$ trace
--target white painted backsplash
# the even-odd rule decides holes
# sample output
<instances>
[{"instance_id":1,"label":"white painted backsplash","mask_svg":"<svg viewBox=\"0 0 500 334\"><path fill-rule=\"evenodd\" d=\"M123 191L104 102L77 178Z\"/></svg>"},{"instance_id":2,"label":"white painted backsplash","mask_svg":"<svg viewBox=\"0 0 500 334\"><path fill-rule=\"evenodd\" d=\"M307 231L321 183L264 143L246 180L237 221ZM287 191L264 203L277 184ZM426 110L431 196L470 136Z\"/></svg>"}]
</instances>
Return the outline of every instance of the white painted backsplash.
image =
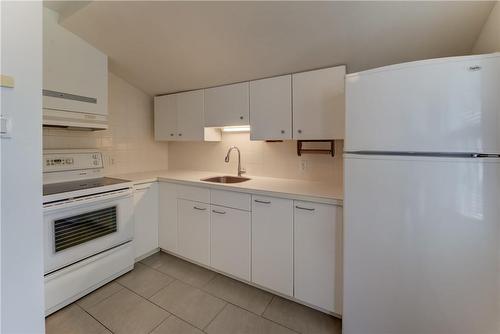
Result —
<instances>
[{"instance_id":1,"label":"white painted backsplash","mask_svg":"<svg viewBox=\"0 0 500 334\"><path fill-rule=\"evenodd\" d=\"M297 154L297 141L272 142L256 141L249 141L249 133L224 133L221 142L169 142L169 169L187 169L220 172L231 174L235 174L237 170L237 153L232 151L229 165L223 161L230 145L237 145L241 151L242 165L249 175L321 181L338 185L342 185L342 178L343 162L342 158L343 148L343 141L336 141L336 154L334 158L328 155L304 154L300 158Z\"/></svg>"}]
</instances>

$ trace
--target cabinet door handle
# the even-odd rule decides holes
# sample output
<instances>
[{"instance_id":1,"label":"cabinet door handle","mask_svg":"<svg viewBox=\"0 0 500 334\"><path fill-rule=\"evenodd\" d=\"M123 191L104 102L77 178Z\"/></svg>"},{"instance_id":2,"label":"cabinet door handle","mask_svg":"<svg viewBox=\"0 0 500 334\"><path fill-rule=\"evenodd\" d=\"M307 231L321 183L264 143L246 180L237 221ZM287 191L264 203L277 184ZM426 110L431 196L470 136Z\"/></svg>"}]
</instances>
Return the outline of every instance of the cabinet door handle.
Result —
<instances>
[{"instance_id":1,"label":"cabinet door handle","mask_svg":"<svg viewBox=\"0 0 500 334\"><path fill-rule=\"evenodd\" d=\"M222 214L226 214L226 212L214 210L212 210L213 213Z\"/></svg>"},{"instance_id":2,"label":"cabinet door handle","mask_svg":"<svg viewBox=\"0 0 500 334\"><path fill-rule=\"evenodd\" d=\"M271 204L271 201L266 201L255 199L254 201L258 203L267 204Z\"/></svg>"},{"instance_id":3,"label":"cabinet door handle","mask_svg":"<svg viewBox=\"0 0 500 334\"><path fill-rule=\"evenodd\" d=\"M193 206L193 209L201 211L205 211L206 209L207 208L202 208L195 206Z\"/></svg>"},{"instance_id":4,"label":"cabinet door handle","mask_svg":"<svg viewBox=\"0 0 500 334\"><path fill-rule=\"evenodd\" d=\"M315 208L307 208L299 206L295 206L296 209L304 210L309 211L315 211Z\"/></svg>"}]
</instances>

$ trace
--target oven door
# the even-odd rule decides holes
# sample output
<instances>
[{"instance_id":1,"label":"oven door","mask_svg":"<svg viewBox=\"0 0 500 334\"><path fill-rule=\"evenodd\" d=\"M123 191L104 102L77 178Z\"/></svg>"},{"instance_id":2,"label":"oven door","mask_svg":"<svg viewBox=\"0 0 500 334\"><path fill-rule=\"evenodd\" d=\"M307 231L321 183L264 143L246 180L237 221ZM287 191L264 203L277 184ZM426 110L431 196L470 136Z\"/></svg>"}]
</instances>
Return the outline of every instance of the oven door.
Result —
<instances>
[{"instance_id":1,"label":"oven door","mask_svg":"<svg viewBox=\"0 0 500 334\"><path fill-rule=\"evenodd\" d=\"M125 243L133 239L133 193L131 188L122 190L54 203L44 205L44 241L45 275L62 268L114 247Z\"/></svg>"}]
</instances>

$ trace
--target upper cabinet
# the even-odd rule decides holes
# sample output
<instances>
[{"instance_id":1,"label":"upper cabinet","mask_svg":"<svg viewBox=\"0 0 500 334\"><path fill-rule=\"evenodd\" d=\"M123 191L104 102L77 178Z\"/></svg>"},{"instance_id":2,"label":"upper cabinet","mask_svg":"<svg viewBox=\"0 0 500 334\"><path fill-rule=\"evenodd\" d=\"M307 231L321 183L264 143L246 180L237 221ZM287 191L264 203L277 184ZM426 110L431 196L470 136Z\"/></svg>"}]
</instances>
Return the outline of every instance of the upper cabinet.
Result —
<instances>
[{"instance_id":1,"label":"upper cabinet","mask_svg":"<svg viewBox=\"0 0 500 334\"><path fill-rule=\"evenodd\" d=\"M177 94L172 94L170 95L158 96L154 97L154 126L155 140L176 140L178 135L177 127L178 107L178 99Z\"/></svg>"},{"instance_id":2,"label":"upper cabinet","mask_svg":"<svg viewBox=\"0 0 500 334\"><path fill-rule=\"evenodd\" d=\"M331 140L344 138L345 100L345 65L329 68L217 87L201 90L155 97L155 140L213 140L220 140L220 132L217 127L250 125L250 140Z\"/></svg>"},{"instance_id":3,"label":"upper cabinet","mask_svg":"<svg viewBox=\"0 0 500 334\"><path fill-rule=\"evenodd\" d=\"M216 127L231 126L246 125L250 124L249 109L249 83L246 82L241 83L205 89L205 127Z\"/></svg>"},{"instance_id":4,"label":"upper cabinet","mask_svg":"<svg viewBox=\"0 0 500 334\"><path fill-rule=\"evenodd\" d=\"M183 141L216 141L220 140L220 131L213 129L204 129L204 91L202 90L193 91L154 97L154 114L155 140Z\"/></svg>"},{"instance_id":5,"label":"upper cabinet","mask_svg":"<svg viewBox=\"0 0 500 334\"><path fill-rule=\"evenodd\" d=\"M292 80L292 75L284 75L284 76L269 78L250 82L250 110L251 140L283 140L292 139L292 92L291 88Z\"/></svg>"},{"instance_id":6,"label":"upper cabinet","mask_svg":"<svg viewBox=\"0 0 500 334\"><path fill-rule=\"evenodd\" d=\"M292 75L293 107L293 138L299 140L330 139L344 139L345 107L345 77L346 69L344 65L335 67L299 73Z\"/></svg>"},{"instance_id":7,"label":"upper cabinet","mask_svg":"<svg viewBox=\"0 0 500 334\"><path fill-rule=\"evenodd\" d=\"M44 9L43 44L43 109L60 110L103 115L107 115L108 97L108 79L107 56L74 34L70 32L58 24L58 14L48 9Z\"/></svg>"}]
</instances>

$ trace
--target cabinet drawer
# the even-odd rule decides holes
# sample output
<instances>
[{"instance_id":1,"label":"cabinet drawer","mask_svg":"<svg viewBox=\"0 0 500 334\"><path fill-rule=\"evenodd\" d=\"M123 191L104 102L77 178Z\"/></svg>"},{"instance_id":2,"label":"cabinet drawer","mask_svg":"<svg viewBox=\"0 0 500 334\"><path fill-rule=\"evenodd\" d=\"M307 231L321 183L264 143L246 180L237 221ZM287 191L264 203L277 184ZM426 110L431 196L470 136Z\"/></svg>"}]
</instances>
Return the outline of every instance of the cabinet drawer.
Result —
<instances>
[{"instance_id":1,"label":"cabinet drawer","mask_svg":"<svg viewBox=\"0 0 500 334\"><path fill-rule=\"evenodd\" d=\"M178 185L177 188L177 198L182 199L192 200L193 201L205 203L209 203L210 201L210 191L208 188L204 188L191 186L182 185Z\"/></svg>"},{"instance_id":2,"label":"cabinet drawer","mask_svg":"<svg viewBox=\"0 0 500 334\"><path fill-rule=\"evenodd\" d=\"M244 210L249 211L251 210L251 195L248 194L229 191L217 190L211 190L211 204L214 204L222 206Z\"/></svg>"}]
</instances>

